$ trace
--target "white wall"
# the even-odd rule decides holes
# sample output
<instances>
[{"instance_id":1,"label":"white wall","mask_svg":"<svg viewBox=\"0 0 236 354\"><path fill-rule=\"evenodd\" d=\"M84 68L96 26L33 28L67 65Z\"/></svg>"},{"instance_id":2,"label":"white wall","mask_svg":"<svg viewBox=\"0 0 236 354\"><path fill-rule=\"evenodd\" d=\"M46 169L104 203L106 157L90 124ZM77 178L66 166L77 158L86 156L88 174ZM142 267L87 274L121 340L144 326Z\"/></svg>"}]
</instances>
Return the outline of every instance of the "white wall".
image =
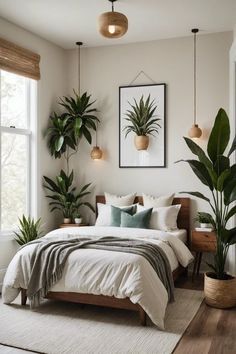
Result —
<instances>
[{"instance_id":1,"label":"white wall","mask_svg":"<svg viewBox=\"0 0 236 354\"><path fill-rule=\"evenodd\" d=\"M205 194L209 192L198 180L186 164L174 164L175 160L192 156L181 137L186 136L193 120L193 37L186 37L142 43L95 48L83 48L81 59L81 81L82 91L88 91L97 101L97 106L100 111L101 124L98 133L98 143L105 151L105 157L103 161L92 161L89 157L91 148L85 141L81 145L80 155L74 160L74 167L79 177L79 183L94 182L94 190L90 200L94 202L94 196L105 191L121 194L135 192L139 194L143 192L156 195L182 191L200 191ZM167 83L167 168L159 169L140 168L136 169L119 169L119 130L118 126L119 122L119 86L128 85L141 70L148 74L156 83ZM197 41L197 120L204 133L199 142L204 148L217 112L221 106L229 113L229 52L233 39L233 32L224 32L215 34L199 35ZM76 63L77 58L74 51L69 51L68 55L69 65L69 90L77 86ZM192 215L196 216L196 211L208 211L208 205L202 201L192 199ZM147 84L152 83L143 76L135 83L140 84ZM94 220L89 213L88 220Z\"/></svg>"},{"instance_id":2,"label":"white wall","mask_svg":"<svg viewBox=\"0 0 236 354\"><path fill-rule=\"evenodd\" d=\"M64 50L41 38L19 27L0 18L0 36L5 39L40 54L41 58L40 65L41 79L38 83L38 97L37 101L38 109L38 168L37 175L38 201L37 206L38 212L38 216L41 216L45 224L44 229L47 230L56 226L58 221L49 212L47 200L45 198L45 193L42 188L42 175L54 176L58 171L63 161L56 161L50 157L47 148L45 139L43 137L43 132L47 126L49 116L52 110L57 108L57 98L65 94L66 90L66 72L67 68L66 55ZM14 241L4 239L0 236L0 284L2 277L1 270L6 267L14 252Z\"/></svg>"}]
</instances>

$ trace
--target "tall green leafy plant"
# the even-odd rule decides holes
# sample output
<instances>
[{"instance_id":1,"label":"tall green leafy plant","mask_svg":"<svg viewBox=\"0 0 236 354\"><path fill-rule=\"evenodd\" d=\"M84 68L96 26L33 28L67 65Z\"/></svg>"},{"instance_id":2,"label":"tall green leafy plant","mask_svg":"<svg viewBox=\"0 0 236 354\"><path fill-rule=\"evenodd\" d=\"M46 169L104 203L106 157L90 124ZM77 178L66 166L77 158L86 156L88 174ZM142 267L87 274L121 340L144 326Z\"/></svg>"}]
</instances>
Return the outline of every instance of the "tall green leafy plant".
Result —
<instances>
[{"instance_id":1,"label":"tall green leafy plant","mask_svg":"<svg viewBox=\"0 0 236 354\"><path fill-rule=\"evenodd\" d=\"M216 252L214 256L214 263L209 265L214 272L214 276L218 279L225 279L227 276L225 270L225 265L228 252L230 246L236 244L236 227L228 229L228 222L236 213L236 208L235 204L236 198L236 164L231 164L230 157L236 149L236 137L234 137L232 144L227 153L225 152L228 146L230 137L230 126L228 117L224 109L221 108L218 112L209 139L207 147L207 154L193 141L185 136L184 140L191 151L198 159L184 160L180 160L188 163L194 173L203 184L209 188L211 199L199 192L184 192L204 200L209 204L212 211L212 215L207 213L208 220L214 227L216 231L216 239L217 241Z\"/></svg>"},{"instance_id":2,"label":"tall green leafy plant","mask_svg":"<svg viewBox=\"0 0 236 354\"><path fill-rule=\"evenodd\" d=\"M73 186L73 180L74 176L73 171L68 175L61 169L59 176L57 176L55 180L53 180L45 176L44 177L44 187L51 193L45 196L50 199L49 206L50 204L51 209L50 211L58 210L62 213L64 218L72 218L75 211L79 209L81 206L85 206L89 208L94 212L93 206L89 203L82 200L82 198L91 193L88 189L92 183L87 184L82 187L78 193L76 191L76 187Z\"/></svg>"},{"instance_id":3,"label":"tall green leafy plant","mask_svg":"<svg viewBox=\"0 0 236 354\"><path fill-rule=\"evenodd\" d=\"M125 136L126 138L129 133L133 132L139 136L144 136L153 135L156 133L158 134L161 127L159 123L160 119L155 114L157 108L158 107L154 104L155 100L150 101L150 93L145 102L143 94L138 103L134 98L134 104L129 103L131 109L127 110L126 117L125 119L128 123L123 130L126 131Z\"/></svg>"},{"instance_id":4,"label":"tall green leafy plant","mask_svg":"<svg viewBox=\"0 0 236 354\"><path fill-rule=\"evenodd\" d=\"M48 145L51 155L57 158L65 157L67 166L67 176L69 173L69 161L71 156L77 152L80 139L83 137L91 144L92 140L91 130L96 131L99 120L96 115L98 110L92 106L96 102L91 100L91 96L86 92L80 96L74 90L74 96L65 96L59 100L59 104L66 110L60 115L54 112L50 118L50 125L46 132L48 140Z\"/></svg>"}]
</instances>

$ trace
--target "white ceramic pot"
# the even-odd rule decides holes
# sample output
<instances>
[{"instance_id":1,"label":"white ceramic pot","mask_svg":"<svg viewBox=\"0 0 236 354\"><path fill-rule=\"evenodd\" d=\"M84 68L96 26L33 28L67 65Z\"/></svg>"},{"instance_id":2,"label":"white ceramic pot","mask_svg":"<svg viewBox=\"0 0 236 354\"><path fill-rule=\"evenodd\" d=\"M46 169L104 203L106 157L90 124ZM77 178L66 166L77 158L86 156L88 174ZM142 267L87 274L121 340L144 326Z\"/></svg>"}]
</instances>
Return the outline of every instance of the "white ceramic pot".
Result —
<instances>
[{"instance_id":1,"label":"white ceramic pot","mask_svg":"<svg viewBox=\"0 0 236 354\"><path fill-rule=\"evenodd\" d=\"M66 224L70 224L71 222L71 218L64 218L63 223Z\"/></svg>"},{"instance_id":2,"label":"white ceramic pot","mask_svg":"<svg viewBox=\"0 0 236 354\"><path fill-rule=\"evenodd\" d=\"M200 223L200 227L203 228L210 228L213 226L209 223Z\"/></svg>"},{"instance_id":3,"label":"white ceramic pot","mask_svg":"<svg viewBox=\"0 0 236 354\"><path fill-rule=\"evenodd\" d=\"M75 218L74 220L76 224L81 224L82 222L82 218Z\"/></svg>"}]
</instances>

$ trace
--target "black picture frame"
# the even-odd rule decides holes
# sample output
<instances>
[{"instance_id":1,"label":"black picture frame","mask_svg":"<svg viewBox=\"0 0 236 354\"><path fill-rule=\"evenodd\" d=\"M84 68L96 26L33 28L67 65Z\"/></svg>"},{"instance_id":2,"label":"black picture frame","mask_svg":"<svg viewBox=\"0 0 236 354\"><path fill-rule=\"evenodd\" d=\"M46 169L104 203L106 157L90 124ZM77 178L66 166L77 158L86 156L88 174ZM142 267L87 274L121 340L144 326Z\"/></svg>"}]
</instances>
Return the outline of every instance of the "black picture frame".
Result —
<instances>
[{"instance_id":1,"label":"black picture frame","mask_svg":"<svg viewBox=\"0 0 236 354\"><path fill-rule=\"evenodd\" d=\"M166 168L166 83L158 83L158 84L124 86L119 86L119 168ZM161 126L159 130L159 134L155 134L154 136L150 136L149 141L150 141L148 149L139 151L136 149L132 141L135 135L132 131L125 139L125 133L124 128L126 123L127 126L126 115L127 109L131 109L130 103L133 104L135 98L138 103L143 94L144 102L150 93L150 98L152 99L157 106L155 113L161 119L159 122Z\"/></svg>"}]
</instances>

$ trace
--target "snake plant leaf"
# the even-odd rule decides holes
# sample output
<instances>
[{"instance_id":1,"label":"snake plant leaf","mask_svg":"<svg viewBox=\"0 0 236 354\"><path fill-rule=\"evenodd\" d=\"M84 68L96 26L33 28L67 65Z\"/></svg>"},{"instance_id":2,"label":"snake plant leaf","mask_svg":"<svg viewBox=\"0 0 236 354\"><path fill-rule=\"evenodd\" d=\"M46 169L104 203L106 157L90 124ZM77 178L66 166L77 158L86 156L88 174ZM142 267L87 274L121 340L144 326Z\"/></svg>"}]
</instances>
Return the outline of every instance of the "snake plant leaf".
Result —
<instances>
[{"instance_id":1,"label":"snake plant leaf","mask_svg":"<svg viewBox=\"0 0 236 354\"><path fill-rule=\"evenodd\" d=\"M236 136L235 136L230 149L228 155L229 158L230 156L236 149Z\"/></svg>"},{"instance_id":2,"label":"snake plant leaf","mask_svg":"<svg viewBox=\"0 0 236 354\"><path fill-rule=\"evenodd\" d=\"M230 136L230 129L229 120L227 115L224 109L220 108L216 117L214 125L210 135L207 148L208 154L213 164L216 162L218 156L223 154L228 144Z\"/></svg>"},{"instance_id":3,"label":"snake plant leaf","mask_svg":"<svg viewBox=\"0 0 236 354\"><path fill-rule=\"evenodd\" d=\"M202 183L206 185L212 190L214 189L213 183L210 175L207 169L203 163L199 161L195 160L181 160L177 162L179 162L183 161L188 163L195 174L200 180Z\"/></svg>"},{"instance_id":4,"label":"snake plant leaf","mask_svg":"<svg viewBox=\"0 0 236 354\"><path fill-rule=\"evenodd\" d=\"M210 203L210 199L206 197L201 193L199 192L195 192L183 191L179 193L184 194L189 194L201 199L202 199Z\"/></svg>"}]
</instances>

